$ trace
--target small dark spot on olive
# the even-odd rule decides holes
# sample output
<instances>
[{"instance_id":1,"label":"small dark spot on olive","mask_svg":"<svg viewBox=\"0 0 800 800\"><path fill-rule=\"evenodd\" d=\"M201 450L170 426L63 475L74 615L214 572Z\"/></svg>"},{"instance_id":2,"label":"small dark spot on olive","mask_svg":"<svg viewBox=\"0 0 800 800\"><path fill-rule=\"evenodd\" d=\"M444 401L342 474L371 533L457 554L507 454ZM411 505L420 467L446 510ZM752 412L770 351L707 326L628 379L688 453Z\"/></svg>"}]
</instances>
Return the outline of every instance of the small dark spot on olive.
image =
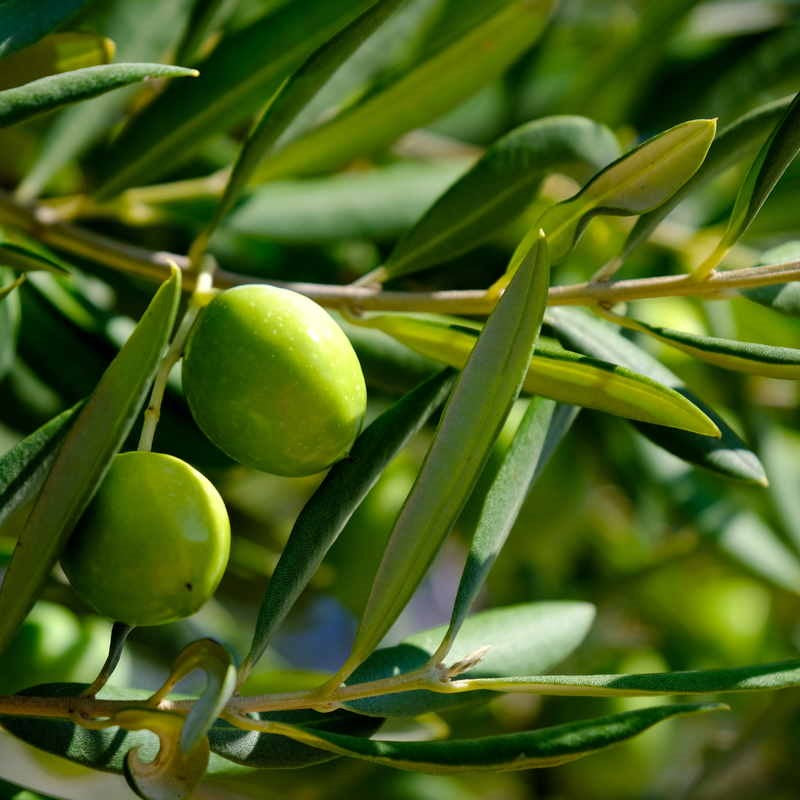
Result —
<instances>
[{"instance_id":1,"label":"small dark spot on olive","mask_svg":"<svg viewBox=\"0 0 800 800\"><path fill-rule=\"evenodd\" d=\"M185 588L190 591L193 589L193 586L191 582L187 582L186 584L185 582Z\"/></svg>"}]
</instances>

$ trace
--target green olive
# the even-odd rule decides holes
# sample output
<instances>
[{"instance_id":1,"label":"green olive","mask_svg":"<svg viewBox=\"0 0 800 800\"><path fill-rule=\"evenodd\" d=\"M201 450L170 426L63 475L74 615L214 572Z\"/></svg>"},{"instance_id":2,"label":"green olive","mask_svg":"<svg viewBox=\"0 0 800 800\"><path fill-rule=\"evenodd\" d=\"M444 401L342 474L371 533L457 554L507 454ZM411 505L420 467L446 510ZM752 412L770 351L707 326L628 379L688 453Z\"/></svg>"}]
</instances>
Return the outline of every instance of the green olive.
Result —
<instances>
[{"instance_id":1,"label":"green olive","mask_svg":"<svg viewBox=\"0 0 800 800\"><path fill-rule=\"evenodd\" d=\"M65 573L78 594L100 614L131 625L158 625L191 615L214 593L226 567L230 544L230 526L224 502L210 481L195 469L179 459L165 454L145 452L129 452L116 456L107 475L73 533L61 560Z\"/></svg>"},{"instance_id":2,"label":"green olive","mask_svg":"<svg viewBox=\"0 0 800 800\"><path fill-rule=\"evenodd\" d=\"M204 311L189 338L183 364L183 387L193 416L199 427L218 447L240 463L270 473L287 476L305 476L319 472L347 455L360 429L366 405L366 388L359 361L346 335L327 312L311 300L295 292L264 285L247 285L224 291L214 298Z\"/></svg>"}]
</instances>

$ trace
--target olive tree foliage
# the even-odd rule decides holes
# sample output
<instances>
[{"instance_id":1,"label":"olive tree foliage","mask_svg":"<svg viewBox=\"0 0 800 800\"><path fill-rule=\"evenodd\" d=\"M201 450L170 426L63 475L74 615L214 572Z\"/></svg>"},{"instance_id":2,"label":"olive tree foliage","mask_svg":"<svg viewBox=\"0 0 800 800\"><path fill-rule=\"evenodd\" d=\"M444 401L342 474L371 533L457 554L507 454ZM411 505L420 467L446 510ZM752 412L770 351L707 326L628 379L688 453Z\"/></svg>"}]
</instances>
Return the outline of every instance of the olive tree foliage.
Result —
<instances>
[{"instance_id":1,"label":"olive tree foliage","mask_svg":"<svg viewBox=\"0 0 800 800\"><path fill-rule=\"evenodd\" d=\"M0 363L3 454L0 458L0 720L4 735L122 782L144 798L250 796L273 785L278 770L353 759L415 772L504 771L556 767L623 742L671 717L725 710L718 698L743 693L800 687L800 666L785 625L743 666L698 645L684 670L603 672L602 644L583 644L610 584L630 578L637 586L698 556L740 574L759 595L796 612L800 583L800 508L797 501L796 381L800 376L800 302L796 156L800 148L800 39L793 3L746 3L763 13L728 17L715 3L518 0L166 0L148 5L134 0L0 0ZM204 437L189 412L176 367L196 321L220 290L263 283L300 293L332 311L358 355L369 392L369 417L347 455L322 475L294 482L245 471ZM190 622L138 630L94 616L67 584L57 562L118 451L137 449L176 454L214 480L231 511L233 540L228 571L215 599ZM548 503L548 466L568 485L576 515L587 490L580 471L630 491L639 538L595 543L607 573L581 582L567 539L551 532L565 512ZM484 713L487 700L511 694L663 698L576 719L574 703L521 727L496 724ZM353 619L353 635L308 630L331 656L314 672L280 660L282 630L302 626L310 599L323 595ZM491 576L528 557L543 540L564 584L504 593ZM426 588L444 581L443 557L459 569L441 627L409 626ZM47 791L54 759L24 776L0 762L0 777ZM400 500L378 499L400 464L408 476ZM115 578L161 587L134 559ZM230 415L222 393L214 393L214 414ZM449 730L424 728L436 714ZM667 605L683 608L672 583ZM253 505L251 483L267 494ZM570 674L551 674L570 657Z\"/></svg>"}]
</instances>

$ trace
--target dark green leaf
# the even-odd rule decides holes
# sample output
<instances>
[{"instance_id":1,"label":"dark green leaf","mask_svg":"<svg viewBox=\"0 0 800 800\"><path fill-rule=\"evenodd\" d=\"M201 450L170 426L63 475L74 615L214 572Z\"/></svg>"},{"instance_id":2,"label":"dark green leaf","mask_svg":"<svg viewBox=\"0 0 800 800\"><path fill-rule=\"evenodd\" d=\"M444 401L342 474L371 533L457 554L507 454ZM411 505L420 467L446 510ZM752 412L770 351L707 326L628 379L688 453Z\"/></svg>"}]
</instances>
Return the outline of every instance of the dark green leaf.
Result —
<instances>
[{"instance_id":1,"label":"dark green leaf","mask_svg":"<svg viewBox=\"0 0 800 800\"><path fill-rule=\"evenodd\" d=\"M616 328L587 313L575 309L551 308L548 312L547 319L565 345L592 356L620 364L674 389L700 409L714 422L721 432L719 439L642 422L635 423L638 430L656 444L684 460L728 477L766 486L767 479L764 469L757 456L740 438L721 417L687 389L678 377L634 343L620 334Z\"/></svg>"},{"instance_id":2,"label":"dark green leaf","mask_svg":"<svg viewBox=\"0 0 800 800\"><path fill-rule=\"evenodd\" d=\"M381 273L387 278L411 273L450 259L472 248L519 214L532 202L543 179L551 172L562 172L582 182L619 156L619 145L609 129L582 116L561 116L541 119L516 128L493 144L473 167L450 187L399 242L389 256Z\"/></svg>"},{"instance_id":3,"label":"dark green leaf","mask_svg":"<svg viewBox=\"0 0 800 800\"><path fill-rule=\"evenodd\" d=\"M694 272L699 278L707 276L722 260L727 252L747 229L788 167L800 151L800 93L798 93L780 121L760 150L741 185L725 232L717 248Z\"/></svg>"},{"instance_id":4,"label":"dark green leaf","mask_svg":"<svg viewBox=\"0 0 800 800\"><path fill-rule=\"evenodd\" d=\"M549 277L549 264L546 241L543 235L532 247L511 284L491 314L468 359L444 411L431 447L391 534L349 656L338 675L343 680L371 653L400 613L424 575L467 500L522 383L538 333L546 302Z\"/></svg>"},{"instance_id":5,"label":"dark green leaf","mask_svg":"<svg viewBox=\"0 0 800 800\"><path fill-rule=\"evenodd\" d=\"M249 654L242 666L245 674L263 653L274 631L294 604L353 513L376 482L389 462L443 403L454 381L451 371L443 371L428 380L398 401L367 427L356 440L348 457L334 466L300 513L273 573L263 598Z\"/></svg>"},{"instance_id":6,"label":"dark green leaf","mask_svg":"<svg viewBox=\"0 0 800 800\"><path fill-rule=\"evenodd\" d=\"M127 64L121 63L90 67L47 77L10 89L0 92L0 126L10 125L65 104L84 100L127 85L158 77L183 77L196 75L193 70L161 64Z\"/></svg>"},{"instance_id":7,"label":"dark green leaf","mask_svg":"<svg viewBox=\"0 0 800 800\"><path fill-rule=\"evenodd\" d=\"M32 271L43 270L62 274L70 271L69 265L47 247L32 237L17 229L0 225L0 259L2 263L18 271Z\"/></svg>"},{"instance_id":8,"label":"dark green leaf","mask_svg":"<svg viewBox=\"0 0 800 800\"><path fill-rule=\"evenodd\" d=\"M489 650L478 663L462 676L468 678L500 677L548 671L572 654L585 638L594 620L595 612L592 604L562 601L523 604L484 611L467 618L457 635L448 659L453 663L471 655L481 648L489 646ZM443 626L416 633L396 646L376 650L353 674L348 681L349 685L386 678L411 671L425 665L437 649L447 629ZM428 691L408 691L347 702L347 707L359 712L376 716L412 716L432 711L440 711L467 703L486 701L486 693L439 694Z\"/></svg>"},{"instance_id":9,"label":"dark green leaf","mask_svg":"<svg viewBox=\"0 0 800 800\"><path fill-rule=\"evenodd\" d=\"M265 181L287 176L334 170L352 158L376 152L407 131L426 124L471 95L482 86L501 73L538 38L550 15L554 4L551 0L473 0L451 10L454 26L442 25L447 34L428 47L425 58L357 105L288 144L262 163L256 174L258 180Z\"/></svg>"},{"instance_id":10,"label":"dark green leaf","mask_svg":"<svg viewBox=\"0 0 800 800\"><path fill-rule=\"evenodd\" d=\"M57 455L23 528L0 590L0 652L4 649L35 600L74 525L102 479L115 453L119 450L132 426L155 374L174 322L180 295L180 273L175 269L171 278L160 288L131 336L107 369L94 391L71 425L59 448Z\"/></svg>"},{"instance_id":11,"label":"dark green leaf","mask_svg":"<svg viewBox=\"0 0 800 800\"><path fill-rule=\"evenodd\" d=\"M758 287L741 292L745 297L789 316L800 316L800 282L792 282ZM769 265L793 262L800 262L800 242L793 241L782 244L763 253L760 259L760 265Z\"/></svg>"},{"instance_id":12,"label":"dark green leaf","mask_svg":"<svg viewBox=\"0 0 800 800\"><path fill-rule=\"evenodd\" d=\"M0 266L0 309L0 378L4 377L12 365L15 358L17 333L20 309L18 296L12 294L23 278L15 280L12 271Z\"/></svg>"},{"instance_id":13,"label":"dark green leaf","mask_svg":"<svg viewBox=\"0 0 800 800\"><path fill-rule=\"evenodd\" d=\"M531 731L478 738L423 742L395 742L360 738L320 731L297 731L298 739L342 755L354 757L400 769L440 773L484 770L505 771L557 766L582 757L630 738L673 716L722 710L727 707L716 703L659 706ZM287 725L280 731L293 735Z\"/></svg>"},{"instance_id":14,"label":"dark green leaf","mask_svg":"<svg viewBox=\"0 0 800 800\"><path fill-rule=\"evenodd\" d=\"M0 58L35 42L66 21L85 5L88 0L43 0L33 3L29 0L3 0L0 17Z\"/></svg>"},{"instance_id":15,"label":"dark green leaf","mask_svg":"<svg viewBox=\"0 0 800 800\"><path fill-rule=\"evenodd\" d=\"M178 89L170 87L135 117L106 155L105 180L98 191L98 197L107 198L132 185L145 183L171 169L209 137L233 126L266 105L281 83L317 48L366 9L374 4L376 0L308 0L302 3L290 3L224 39L207 58L196 65L201 73L199 79Z\"/></svg>"}]
</instances>

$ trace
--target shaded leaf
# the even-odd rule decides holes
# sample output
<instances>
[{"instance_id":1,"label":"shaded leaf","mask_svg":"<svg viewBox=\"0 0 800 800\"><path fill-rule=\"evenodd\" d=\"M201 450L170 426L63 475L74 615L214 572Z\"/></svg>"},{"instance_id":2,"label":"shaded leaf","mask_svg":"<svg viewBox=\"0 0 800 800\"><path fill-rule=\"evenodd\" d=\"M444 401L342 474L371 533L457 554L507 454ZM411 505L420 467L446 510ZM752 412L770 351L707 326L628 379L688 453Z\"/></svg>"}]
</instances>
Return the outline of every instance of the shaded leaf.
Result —
<instances>
[{"instance_id":1,"label":"shaded leaf","mask_svg":"<svg viewBox=\"0 0 800 800\"><path fill-rule=\"evenodd\" d=\"M405 0L380 0L315 52L288 80L278 95L271 103L240 151L222 197L209 224L199 240L205 243L223 218L230 210L249 181L260 162L274 148L278 141L306 106L326 84L339 68L355 51Z\"/></svg>"},{"instance_id":2,"label":"shaded leaf","mask_svg":"<svg viewBox=\"0 0 800 800\"><path fill-rule=\"evenodd\" d=\"M0 266L0 378L4 376L11 368L15 359L16 351L16 344L20 311L19 297L11 293L22 283L23 276L15 280L12 271Z\"/></svg>"},{"instance_id":3,"label":"shaded leaf","mask_svg":"<svg viewBox=\"0 0 800 800\"><path fill-rule=\"evenodd\" d=\"M558 406L554 401L542 398L532 398L510 445L482 502L476 527L471 540L466 563L460 580L449 626L444 642L451 643L466 619L467 615L508 536L531 487L573 422L579 410L571 406ZM444 643L440 648L440 652L446 647Z\"/></svg>"},{"instance_id":4,"label":"shaded leaf","mask_svg":"<svg viewBox=\"0 0 800 800\"><path fill-rule=\"evenodd\" d=\"M719 669L644 674L550 675L493 679L472 681L472 685L500 692L529 692L544 695L594 696L633 696L682 694L682 695L773 690L800 687L800 660L793 659L768 664Z\"/></svg>"},{"instance_id":5,"label":"shaded leaf","mask_svg":"<svg viewBox=\"0 0 800 800\"><path fill-rule=\"evenodd\" d=\"M719 431L707 415L682 395L658 382L620 366L586 357L547 344L540 339L530 363L523 386L525 392L552 398L561 402L590 408L637 420L688 430L707 436L719 436ZM377 315L367 318L363 323L383 331L420 353L456 367L463 367L475 343L476 331L455 325L401 315Z\"/></svg>"},{"instance_id":6,"label":"shaded leaf","mask_svg":"<svg viewBox=\"0 0 800 800\"><path fill-rule=\"evenodd\" d=\"M32 237L17 229L6 226L0 224L0 258L1 262L17 271L32 271L43 270L62 274L70 272L70 266L51 250Z\"/></svg>"},{"instance_id":7,"label":"shaded leaf","mask_svg":"<svg viewBox=\"0 0 800 800\"><path fill-rule=\"evenodd\" d=\"M595 608L589 603L558 601L523 604L487 610L468 617L459 631L447 661L456 662L473 654L481 648L489 646L489 650L477 664L464 674L464 678L489 678L548 671L572 654L585 638L594 620ZM377 650L347 680L349 686L409 672L426 664L437 649L447 629L442 626L416 633L394 646ZM361 713L379 716L412 716L432 711L440 711L470 703L486 701L487 695L481 692L471 693L443 694L419 690L348 701L345 706Z\"/></svg>"},{"instance_id":8,"label":"shaded leaf","mask_svg":"<svg viewBox=\"0 0 800 800\"><path fill-rule=\"evenodd\" d=\"M625 259L643 242L647 239L664 218L691 192L705 185L717 176L757 149L773 127L784 116L792 98L783 98L752 110L724 128L714 139L702 164L694 175L667 201L639 218L627 238L621 257Z\"/></svg>"},{"instance_id":9,"label":"shaded leaf","mask_svg":"<svg viewBox=\"0 0 800 800\"><path fill-rule=\"evenodd\" d=\"M715 703L659 706L531 731L470 739L461 739L427 742L395 742L359 738L319 731L298 731L298 738L305 742L329 749L333 752L401 769L440 773L484 770L505 771L558 766L630 738L660 722L674 716L727 709L723 705ZM288 736L292 734L288 726L281 726Z\"/></svg>"},{"instance_id":10,"label":"shaded leaf","mask_svg":"<svg viewBox=\"0 0 800 800\"><path fill-rule=\"evenodd\" d=\"M688 333L652 325L626 317L625 324L700 360L725 369L773 378L794 379L800 377L800 349L767 345Z\"/></svg>"},{"instance_id":11,"label":"shaded leaf","mask_svg":"<svg viewBox=\"0 0 800 800\"><path fill-rule=\"evenodd\" d=\"M336 677L346 678L374 649L400 613L418 585L467 500L522 383L538 333L546 303L549 275L549 264L546 241L542 235L522 263L516 277L491 314L468 359L445 408L430 449L392 531L362 617L350 655Z\"/></svg>"},{"instance_id":12,"label":"shaded leaf","mask_svg":"<svg viewBox=\"0 0 800 800\"><path fill-rule=\"evenodd\" d=\"M794 282L757 287L745 290L741 294L753 301L789 316L800 316L800 282ZM782 244L763 253L758 265L770 265L791 262L800 262L800 242L793 241Z\"/></svg>"},{"instance_id":13,"label":"shaded leaf","mask_svg":"<svg viewBox=\"0 0 800 800\"><path fill-rule=\"evenodd\" d=\"M133 119L106 154L105 179L96 193L99 198L109 198L130 185L146 183L174 167L213 134L226 130L264 106L283 81L317 48L363 11L374 4L376 0L308 0L302 3L289 3L231 35L224 38L207 58L197 64L201 77L179 89L170 87Z\"/></svg>"},{"instance_id":14,"label":"shaded leaf","mask_svg":"<svg viewBox=\"0 0 800 800\"><path fill-rule=\"evenodd\" d=\"M533 200L542 180L551 172L561 172L583 182L619 155L619 146L613 134L608 128L583 117L573 116L557 116L537 120L514 129L490 146L480 160L439 198L408 233L403 236L389 256L381 272L385 279L411 273L450 259L474 247L523 211Z\"/></svg>"},{"instance_id":15,"label":"shaded leaf","mask_svg":"<svg viewBox=\"0 0 800 800\"><path fill-rule=\"evenodd\" d=\"M357 105L288 144L262 163L256 174L256 180L267 181L281 177L334 170L356 156L368 155L386 146L407 131L426 124L471 95L503 71L537 39L552 12L553 0L483 0L462 4L453 15L453 27L442 26L446 33L429 43L424 59Z\"/></svg>"},{"instance_id":16,"label":"shaded leaf","mask_svg":"<svg viewBox=\"0 0 800 800\"><path fill-rule=\"evenodd\" d=\"M53 74L108 63L114 58L114 44L111 40L93 33L69 32L53 34L24 50L4 59L0 65L0 90L29 82Z\"/></svg>"},{"instance_id":17,"label":"shaded leaf","mask_svg":"<svg viewBox=\"0 0 800 800\"><path fill-rule=\"evenodd\" d=\"M55 457L58 447L71 423L80 409L80 405L76 405L60 414L20 441L0 458L0 527L9 516L34 495L41 485Z\"/></svg>"},{"instance_id":18,"label":"shaded leaf","mask_svg":"<svg viewBox=\"0 0 800 800\"><path fill-rule=\"evenodd\" d=\"M140 87L133 85L65 109L59 113L44 133L37 153L28 173L17 188L16 194L22 201L29 201L39 195L58 171L109 132L122 115L126 106ZM106 0L102 5L94 3L97 30L101 31L115 43L117 59L122 62L158 62L174 42L183 24L186 0L163 0L157 3L151 3L146 14L140 12L138 5L133 6L126 0Z\"/></svg>"},{"instance_id":19,"label":"shaded leaf","mask_svg":"<svg viewBox=\"0 0 800 800\"><path fill-rule=\"evenodd\" d=\"M0 58L35 42L66 21L85 5L88 0L40 0L34 4L27 0L4 0L0 20Z\"/></svg>"},{"instance_id":20,"label":"shaded leaf","mask_svg":"<svg viewBox=\"0 0 800 800\"><path fill-rule=\"evenodd\" d=\"M10 294L26 280L25 275L21 275L7 284L0 287L0 301ZM5 354L0 355L0 376L4 375L10 365L10 361ZM13 338L4 336L3 345L4 350L7 342L9 343L13 342ZM6 323L0 323L0 328L6 328Z\"/></svg>"},{"instance_id":21,"label":"shaded leaf","mask_svg":"<svg viewBox=\"0 0 800 800\"><path fill-rule=\"evenodd\" d=\"M693 273L699 278L706 277L722 260L727 252L746 230L759 211L785 171L800 151L800 93L798 93L780 121L760 150L741 185L723 237L714 251Z\"/></svg>"},{"instance_id":22,"label":"shaded leaf","mask_svg":"<svg viewBox=\"0 0 800 800\"><path fill-rule=\"evenodd\" d=\"M180 273L176 270L158 291L129 339L109 366L92 394L71 425L59 448L58 453L23 528L0 590L0 651L3 650L32 605L75 523L95 492L115 454L120 448L132 426L155 374L175 319L180 293Z\"/></svg>"},{"instance_id":23,"label":"shaded leaf","mask_svg":"<svg viewBox=\"0 0 800 800\"><path fill-rule=\"evenodd\" d=\"M50 76L10 89L0 92L0 126L10 125L65 104L84 100L127 85L158 77L183 77L196 75L194 70L159 64L127 64L121 63L90 67Z\"/></svg>"},{"instance_id":24,"label":"shaded leaf","mask_svg":"<svg viewBox=\"0 0 800 800\"><path fill-rule=\"evenodd\" d=\"M758 457L718 414L690 391L677 376L649 354L624 336L613 326L585 312L576 309L550 308L547 313L547 321L554 329L564 344L588 355L620 364L674 389L690 401L710 418L722 433L719 439L641 422L635 423L636 428L651 441L684 460L728 477L766 486L767 476Z\"/></svg>"},{"instance_id":25,"label":"shaded leaf","mask_svg":"<svg viewBox=\"0 0 800 800\"><path fill-rule=\"evenodd\" d=\"M347 458L334 465L299 515L271 577L262 601L249 653L242 667L244 675L263 653L274 632L306 587L346 523L374 485L387 465L444 402L454 382L454 376L448 369L429 379L399 400L369 425L356 440Z\"/></svg>"}]
</instances>

